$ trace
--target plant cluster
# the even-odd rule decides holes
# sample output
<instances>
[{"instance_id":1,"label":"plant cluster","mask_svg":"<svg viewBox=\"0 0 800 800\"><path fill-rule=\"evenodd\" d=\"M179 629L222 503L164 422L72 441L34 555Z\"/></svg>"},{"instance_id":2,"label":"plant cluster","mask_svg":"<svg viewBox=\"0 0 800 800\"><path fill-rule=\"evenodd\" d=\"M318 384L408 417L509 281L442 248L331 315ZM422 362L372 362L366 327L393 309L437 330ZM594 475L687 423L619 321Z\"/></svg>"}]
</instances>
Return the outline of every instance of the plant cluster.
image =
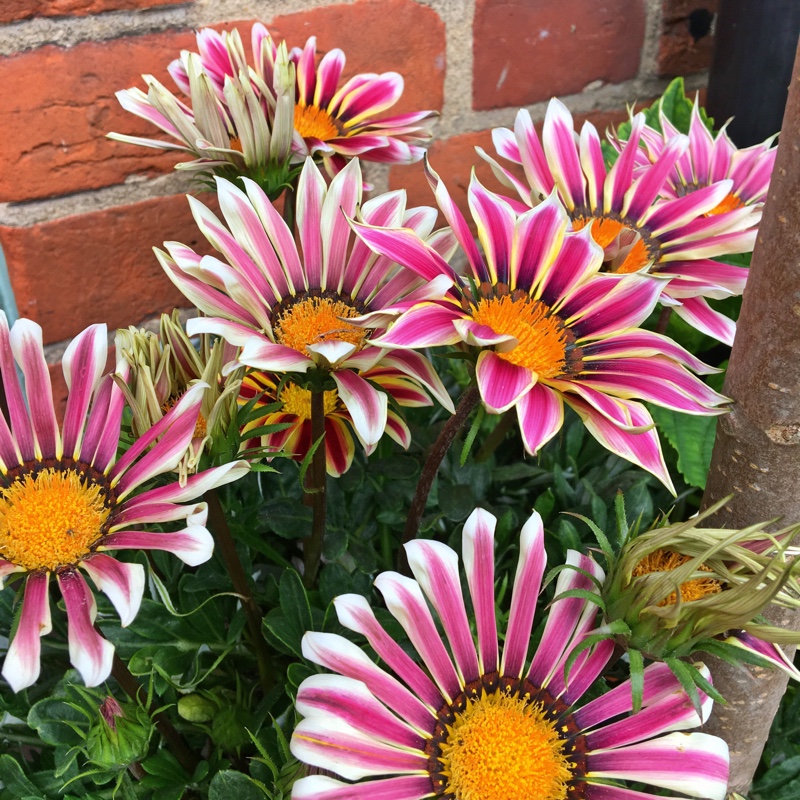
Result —
<instances>
[{"instance_id":1,"label":"plant cluster","mask_svg":"<svg viewBox=\"0 0 800 800\"><path fill-rule=\"evenodd\" d=\"M187 198L213 256L169 240L154 254L194 311L163 316L158 331L119 330L110 374L106 326L95 324L74 338L61 362L70 393L64 410L55 409L39 325L0 316L0 617L6 642L0 693L0 798L304 799L601 800L726 796L729 758L725 742L699 730L721 697L702 655L777 667L800 676L777 645L798 640L760 618L768 604L800 605L788 527L776 531L770 521L741 531L719 529L698 509L717 419L736 400L721 394L724 368L775 155L771 142L740 151L675 81L658 102L603 138L590 122L577 132L567 107L553 98L539 134L526 110L494 134L495 154L480 151L507 192L493 192L472 175L464 210L426 159L431 207L409 207L404 190L369 197L360 162L411 163L423 159L433 112L386 115L404 90L399 74L360 74L343 81L344 53L276 43L258 23L247 54L239 32L204 30L170 67L176 91L145 75L146 88L119 91L122 106L159 127L165 138L116 140L186 153L177 168L190 170L213 195Z\"/></svg>"}]
</instances>

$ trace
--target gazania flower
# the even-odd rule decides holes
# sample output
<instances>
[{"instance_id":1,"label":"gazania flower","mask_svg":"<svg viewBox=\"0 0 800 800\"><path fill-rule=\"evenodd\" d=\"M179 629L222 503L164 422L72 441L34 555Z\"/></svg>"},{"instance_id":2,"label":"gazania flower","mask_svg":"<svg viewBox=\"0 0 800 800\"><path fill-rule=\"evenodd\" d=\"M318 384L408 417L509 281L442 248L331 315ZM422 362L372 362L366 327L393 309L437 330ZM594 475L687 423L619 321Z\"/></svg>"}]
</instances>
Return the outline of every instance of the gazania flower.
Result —
<instances>
[{"instance_id":1,"label":"gazania flower","mask_svg":"<svg viewBox=\"0 0 800 800\"><path fill-rule=\"evenodd\" d=\"M626 631L615 636L617 643L648 658L668 662L706 651L732 662L747 660L737 644L760 656L759 647L748 646L755 639L761 640L766 659L774 664L778 652L773 643L800 642L800 634L757 621L771 603L790 609L800 607L800 587L793 560L785 554L797 529L795 525L773 533L765 531L766 522L738 530L701 527L704 519L720 510L724 500L689 521L630 534L617 555L604 546L609 569L601 590L606 624L624 622ZM739 631L734 641L728 637L728 631Z\"/></svg>"},{"instance_id":2,"label":"gazania flower","mask_svg":"<svg viewBox=\"0 0 800 800\"><path fill-rule=\"evenodd\" d=\"M149 139L114 133L107 134L110 138L135 145L185 152L196 156L193 161L178 163L175 168L222 175L234 179L243 174L256 181L272 197L278 197L294 174L290 159L293 135L292 118L295 96L295 70L284 43L277 49L263 24L256 24L251 31L255 68L248 66L238 30L222 34L210 29L201 30L197 36L199 54L186 51L169 68L171 75L191 102L187 106L151 75L143 76L148 88L146 94L136 87L115 93L123 108L155 125L177 141Z\"/></svg>"},{"instance_id":3,"label":"gazania flower","mask_svg":"<svg viewBox=\"0 0 800 800\"><path fill-rule=\"evenodd\" d=\"M450 285L444 300L402 301L383 312L401 314L386 334L375 340L383 347L413 348L460 343L477 351L476 378L483 403L491 413L501 413L515 406L525 447L532 455L556 434L563 424L563 403L567 403L581 416L590 432L608 449L654 473L670 489L672 485L650 414L635 398L693 414L718 414L724 399L683 368L685 364L697 371L711 371L670 339L637 328L650 314L665 283L643 273L620 275L599 274L604 253L587 232L567 233L568 217L555 194L533 209L518 215L506 200L486 190L473 176L468 196L483 252L475 244L466 222L434 172L429 173L439 204L468 258L471 274L468 287L438 254L411 231L392 231L364 224L355 225L358 234L380 255L397 260L431 282L447 275Z\"/></svg>"},{"instance_id":4,"label":"gazania flower","mask_svg":"<svg viewBox=\"0 0 800 800\"><path fill-rule=\"evenodd\" d=\"M362 375L380 364L384 350L371 344L372 329L351 325L347 320L407 297L423 299L441 294L441 283L426 284L413 272L401 270L389 259L376 257L363 243L353 240L346 215L353 216L360 203L362 184L358 161L353 161L326 186L323 175L309 157L301 173L297 197L297 220L302 259L289 228L258 186L245 178L246 194L227 181L219 180L219 202L230 233L209 209L190 196L193 213L200 229L227 261L201 256L182 244L165 243L168 253L156 252L173 283L208 317L189 320L187 327L189 334L212 333L243 349L239 363L266 372L295 375L291 380L306 389L310 380L324 383L316 389L335 389L364 445L375 445L387 427L388 397ZM454 242L448 230L431 233L437 215L433 208L405 209L405 192L392 192L364 203L361 213L370 224L405 225L448 255ZM430 391L446 408L453 409L447 393L427 360L417 354L410 359L391 364Z\"/></svg>"},{"instance_id":5,"label":"gazania flower","mask_svg":"<svg viewBox=\"0 0 800 800\"><path fill-rule=\"evenodd\" d=\"M0 312L0 368L10 419L0 414L0 580L16 573L26 573L21 608L1 673L16 692L36 682L40 669L40 637L51 630L49 583L53 575L63 595L67 616L70 660L89 687L101 683L109 676L114 647L95 630L96 606L92 591L81 573L85 572L114 605L124 626L134 620L142 599L145 577L142 565L115 560L107 551L149 549L170 551L191 566L209 559L214 544L206 527L207 505L193 501L208 489L235 480L249 469L245 462L236 462L192 476L183 487L176 482L133 495L143 484L176 467L193 435L205 385L195 384L158 423L117 460L124 395L110 375L101 378L107 355L106 326L93 325L74 339L63 355L64 376L70 389L62 429L57 425L40 326L28 320L17 320L10 332L5 315ZM145 524L185 521L185 529L172 533L143 532ZM27 389L27 404L18 379L15 359L24 376Z\"/></svg>"},{"instance_id":6,"label":"gazania flower","mask_svg":"<svg viewBox=\"0 0 800 800\"><path fill-rule=\"evenodd\" d=\"M303 681L295 705L304 718L295 729L290 748L298 759L357 784L319 775L301 778L293 787L293 800L338 800L381 797L385 800L535 798L539 800L655 800L656 795L624 788L619 781L634 781L708 800L724 800L728 775L728 750L722 739L699 732L684 732L701 724L711 711L711 701L704 696L699 716L679 683L661 663L645 670L641 709L633 714L629 681L581 706L576 705L609 663L614 647L608 640L590 646L597 609L586 597L594 594L603 570L589 557L570 550L538 647L528 661L528 652L538 595L546 560L541 520L535 512L523 528L517 569L502 651L499 645L494 592L494 516L478 508L469 518L463 530L463 562L477 633L476 648L463 594L456 552L440 542L416 540L405 545L415 580L387 571L374 581L393 617L399 622L420 657L413 660L380 624L365 598L349 593L333 600L341 625L364 636L389 670L384 670L358 646L338 634L310 632L303 638L304 657L339 674L317 674ZM443 637L427 604L439 615Z\"/></svg>"},{"instance_id":7,"label":"gazania flower","mask_svg":"<svg viewBox=\"0 0 800 800\"><path fill-rule=\"evenodd\" d=\"M773 144L774 137L748 148L737 149L728 136L724 126L715 137L701 119L699 103L696 98L691 117L687 150L679 157L660 193L667 198L677 198L727 179L732 181L730 192L717 207L706 213L717 214L734 209L765 202L777 151ZM668 144L679 132L660 109L659 118L661 133L646 124L641 130L644 149L639 151L637 161L642 169L656 162ZM625 145L612 137L611 143L620 151Z\"/></svg>"},{"instance_id":8,"label":"gazania flower","mask_svg":"<svg viewBox=\"0 0 800 800\"><path fill-rule=\"evenodd\" d=\"M117 330L115 343L116 353L129 364L127 379L118 381L132 412L132 430L135 437L143 436L169 411L190 386L199 381L205 385L201 407L191 442L178 467L182 482L190 472L196 472L206 447L225 440L225 434L235 415L243 368L235 369L222 378L222 368L236 359L236 350L221 339L211 342L211 337L202 335L198 350L186 334L177 312L161 315L159 333L131 328Z\"/></svg>"},{"instance_id":9,"label":"gazania flower","mask_svg":"<svg viewBox=\"0 0 800 800\"><path fill-rule=\"evenodd\" d=\"M310 37L302 51L293 49L292 57L296 64L297 86L297 101L294 111L294 127L304 143L301 154L322 157L330 175L340 171L349 159L356 156L364 160L388 163L409 164L420 160L424 152L422 145L431 140L431 134L426 122L437 112L423 111L382 118L377 117L397 103L405 85L402 76L393 72L379 74L357 74L339 87L340 79L345 63L345 54L338 48L329 51L316 63L316 37Z\"/></svg>"},{"instance_id":10,"label":"gazania flower","mask_svg":"<svg viewBox=\"0 0 800 800\"><path fill-rule=\"evenodd\" d=\"M256 397L256 408L278 402L283 404L281 408L249 423L241 433L245 439L247 431L267 425L289 424L286 429L260 436L260 446L267 451L281 451L291 454L296 461L303 461L313 443L311 421L311 391L290 381L281 382L280 377L274 374L254 371L244 376L239 397L241 406ZM431 406L432 400L407 373L419 359L418 354L397 351L383 357L380 365L361 373L361 377L376 385L397 405L405 407ZM335 388L324 392L326 465L328 474L336 478L350 469L355 451L351 429L357 434L351 415ZM411 434L401 415L390 406L387 412L386 433L406 450L411 445ZM376 445L367 445L361 441L368 455L374 450ZM399 362L405 371L395 366Z\"/></svg>"},{"instance_id":11,"label":"gazania flower","mask_svg":"<svg viewBox=\"0 0 800 800\"><path fill-rule=\"evenodd\" d=\"M492 133L498 155L523 166L528 184L478 150L491 163L499 179L517 190L525 204L531 205L557 188L575 230L590 226L593 238L604 248L604 271L622 274L643 271L672 279L664 286L661 301L694 327L730 345L736 330L733 321L709 307L706 298L722 298L742 293L748 270L714 261L715 257L752 251L761 211L749 206L711 215L734 189L732 180L723 180L672 200L659 200L669 176L689 145L687 137L678 134L666 143L652 165L635 173L645 116L634 116L630 135L611 171L606 169L597 130L588 122L583 125L578 143L571 114L561 102L554 98L548 106L541 144L527 110L518 112L514 131L500 128Z\"/></svg>"}]
</instances>

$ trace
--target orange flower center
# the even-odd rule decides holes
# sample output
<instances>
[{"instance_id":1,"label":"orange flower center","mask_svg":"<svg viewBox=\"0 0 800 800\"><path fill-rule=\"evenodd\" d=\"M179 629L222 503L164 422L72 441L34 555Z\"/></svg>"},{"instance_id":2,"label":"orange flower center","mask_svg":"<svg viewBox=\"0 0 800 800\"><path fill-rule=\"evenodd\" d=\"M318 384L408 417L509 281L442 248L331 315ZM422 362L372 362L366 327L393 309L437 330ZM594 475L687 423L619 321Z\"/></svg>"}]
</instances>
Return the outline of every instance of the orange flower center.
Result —
<instances>
[{"instance_id":1,"label":"orange flower center","mask_svg":"<svg viewBox=\"0 0 800 800\"><path fill-rule=\"evenodd\" d=\"M737 209L742 208L746 205L740 198L733 194L728 194L720 203L706 214L706 216L718 215Z\"/></svg>"},{"instance_id":2,"label":"orange flower center","mask_svg":"<svg viewBox=\"0 0 800 800\"><path fill-rule=\"evenodd\" d=\"M369 330L357 327L346 322L340 318L350 318L358 315L358 310L351 305L341 300L325 297L307 297L293 303L276 315L277 322L274 327L275 338L279 343L305 354L307 346L330 340L350 342L360 349L369 335Z\"/></svg>"},{"instance_id":3,"label":"orange flower center","mask_svg":"<svg viewBox=\"0 0 800 800\"><path fill-rule=\"evenodd\" d=\"M565 372L567 363L567 332L559 318L551 313L550 308L545 304L527 297L513 298L509 295L480 299L472 314L474 321L490 327L496 332L513 336L517 341L516 345L500 345L497 354L511 363L529 369L540 378L553 378Z\"/></svg>"},{"instance_id":4,"label":"orange flower center","mask_svg":"<svg viewBox=\"0 0 800 800\"><path fill-rule=\"evenodd\" d=\"M564 744L553 721L547 718L540 703L530 702L500 690L468 701L464 710L455 714L455 720L447 728L447 738L441 745L439 760L442 765L441 773L448 781L446 795L462 800L564 800L567 796L568 783L573 776L569 761L563 750Z\"/></svg>"},{"instance_id":5,"label":"orange flower center","mask_svg":"<svg viewBox=\"0 0 800 800\"><path fill-rule=\"evenodd\" d=\"M303 420L311 420L311 391L289 382L281 390L279 399L283 404L283 413L292 414ZM324 391L324 413L326 417L336 410L338 403L338 394L336 389Z\"/></svg>"},{"instance_id":6,"label":"orange flower center","mask_svg":"<svg viewBox=\"0 0 800 800\"><path fill-rule=\"evenodd\" d=\"M619 252L604 265L605 271L623 274L637 272L647 266L654 260L640 232L618 220L601 217L578 217L573 220L573 229L577 231L583 229L587 225L591 225L591 236L605 251L619 238L621 233L628 232L633 241L619 248Z\"/></svg>"},{"instance_id":7,"label":"orange flower center","mask_svg":"<svg viewBox=\"0 0 800 800\"><path fill-rule=\"evenodd\" d=\"M690 556L680 554L664 549L658 549L645 557L633 570L632 576L637 577L648 574L660 572L670 572L691 560ZM708 595L719 593L723 589L722 585L718 580L710 578L698 578L683 582L679 588L681 602L692 602ZM673 592L657 604L661 607L672 605L677 602L677 592ZM701 564L699 571L712 572L709 567Z\"/></svg>"},{"instance_id":8,"label":"orange flower center","mask_svg":"<svg viewBox=\"0 0 800 800\"><path fill-rule=\"evenodd\" d=\"M42 569L51 570L76 563L89 554L90 548L103 534L111 511L106 493L102 486L73 469L46 468L35 475L26 474L18 478L0 493L0 555L5 559L30 571Z\"/></svg>"},{"instance_id":9,"label":"orange flower center","mask_svg":"<svg viewBox=\"0 0 800 800\"><path fill-rule=\"evenodd\" d=\"M328 141L339 137L340 133L334 121L328 112L316 106L308 106L296 103L294 110L294 129L304 138L314 138L323 141Z\"/></svg>"}]
</instances>

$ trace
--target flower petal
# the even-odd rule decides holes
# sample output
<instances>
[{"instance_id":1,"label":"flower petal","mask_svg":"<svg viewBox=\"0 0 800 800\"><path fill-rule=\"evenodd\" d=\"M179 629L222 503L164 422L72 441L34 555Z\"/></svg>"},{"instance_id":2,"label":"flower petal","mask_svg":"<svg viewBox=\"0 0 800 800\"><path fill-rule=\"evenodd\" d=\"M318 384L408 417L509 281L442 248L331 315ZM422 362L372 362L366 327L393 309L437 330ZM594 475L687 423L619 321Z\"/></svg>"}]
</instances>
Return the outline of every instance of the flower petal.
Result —
<instances>
[{"instance_id":1,"label":"flower petal","mask_svg":"<svg viewBox=\"0 0 800 800\"><path fill-rule=\"evenodd\" d=\"M98 589L106 594L119 614L121 626L126 627L134 620L140 607L145 585L145 571L141 564L122 562L101 553L96 553L82 561L80 565L91 577Z\"/></svg>"},{"instance_id":2,"label":"flower petal","mask_svg":"<svg viewBox=\"0 0 800 800\"><path fill-rule=\"evenodd\" d=\"M536 383L536 376L529 369L512 363L494 352L484 351L479 355L476 367L476 376L482 399L487 408L494 413L502 413L517 403Z\"/></svg>"},{"instance_id":3,"label":"flower petal","mask_svg":"<svg viewBox=\"0 0 800 800\"><path fill-rule=\"evenodd\" d=\"M79 671L87 687L94 687L105 681L111 673L114 645L102 637L94 627L96 608L94 596L83 578L77 571L70 570L57 573L57 578L65 603L68 620L68 644L71 664Z\"/></svg>"},{"instance_id":4,"label":"flower petal","mask_svg":"<svg viewBox=\"0 0 800 800\"><path fill-rule=\"evenodd\" d=\"M40 637L49 633L52 629L48 592L49 572L31 573L27 578L20 616L16 631L9 645L2 671L3 676L15 693L34 684L40 675Z\"/></svg>"},{"instance_id":5,"label":"flower petal","mask_svg":"<svg viewBox=\"0 0 800 800\"><path fill-rule=\"evenodd\" d=\"M368 382L350 370L339 370L331 373L336 383L339 395L350 414L355 430L363 441L368 445L377 443L383 434L386 427L388 404L388 396L383 392L379 392Z\"/></svg>"}]
</instances>

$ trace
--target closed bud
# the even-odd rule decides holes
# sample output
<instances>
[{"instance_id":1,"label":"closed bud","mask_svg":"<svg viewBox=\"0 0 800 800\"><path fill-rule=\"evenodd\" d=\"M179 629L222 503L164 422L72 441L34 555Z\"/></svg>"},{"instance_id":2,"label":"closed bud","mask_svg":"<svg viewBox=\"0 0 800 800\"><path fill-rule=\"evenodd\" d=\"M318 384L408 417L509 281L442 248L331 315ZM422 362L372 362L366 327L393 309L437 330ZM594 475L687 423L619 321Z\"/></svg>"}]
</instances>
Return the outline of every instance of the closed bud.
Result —
<instances>
[{"instance_id":1,"label":"closed bud","mask_svg":"<svg viewBox=\"0 0 800 800\"><path fill-rule=\"evenodd\" d=\"M154 728L152 723L144 709L133 703L120 704L114 697L107 697L100 706L97 720L92 725L85 741L85 752L90 761L102 769L113 770L126 768L131 764L141 760L147 755L149 744Z\"/></svg>"}]
</instances>

